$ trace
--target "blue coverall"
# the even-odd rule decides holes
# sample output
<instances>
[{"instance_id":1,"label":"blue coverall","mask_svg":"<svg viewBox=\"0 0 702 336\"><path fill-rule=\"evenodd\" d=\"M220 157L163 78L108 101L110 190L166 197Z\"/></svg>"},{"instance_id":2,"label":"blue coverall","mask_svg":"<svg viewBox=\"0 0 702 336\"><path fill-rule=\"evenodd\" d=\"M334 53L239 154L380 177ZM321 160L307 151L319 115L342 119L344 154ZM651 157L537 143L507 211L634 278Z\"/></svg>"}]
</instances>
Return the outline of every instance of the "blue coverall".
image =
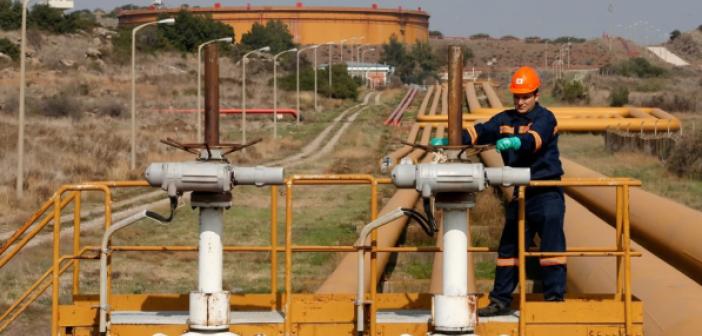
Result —
<instances>
[{"instance_id":1,"label":"blue coverall","mask_svg":"<svg viewBox=\"0 0 702 336\"><path fill-rule=\"evenodd\" d=\"M505 165L513 167L527 167L531 169L531 180L559 180L563 174L557 143L558 139L557 122L553 113L537 103L531 111L522 114L513 109L504 111L494 116L488 121L463 130L463 144L495 144L500 138L519 137L522 146L517 150L506 150L501 153ZM530 246L536 233L541 237L541 252L565 252L566 245L563 224L565 209L563 192L560 187L541 188L527 188L525 213L526 219L526 246ZM494 286L490 294L490 300L509 307L512 300L512 294L518 283L518 204L515 194L506 209L506 221L500 241ZM549 257L540 259L544 289L544 298L548 301L559 301L564 299L566 275L566 257Z\"/></svg>"}]
</instances>

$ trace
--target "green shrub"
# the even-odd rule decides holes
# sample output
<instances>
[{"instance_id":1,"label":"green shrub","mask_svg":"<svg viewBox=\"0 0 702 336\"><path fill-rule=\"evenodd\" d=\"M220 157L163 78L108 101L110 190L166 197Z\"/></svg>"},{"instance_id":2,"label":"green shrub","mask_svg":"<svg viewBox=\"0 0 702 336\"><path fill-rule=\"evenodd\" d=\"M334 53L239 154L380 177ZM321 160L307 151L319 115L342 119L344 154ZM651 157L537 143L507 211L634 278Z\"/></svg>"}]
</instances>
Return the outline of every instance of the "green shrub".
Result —
<instances>
[{"instance_id":1,"label":"green shrub","mask_svg":"<svg viewBox=\"0 0 702 336\"><path fill-rule=\"evenodd\" d=\"M666 92L664 93L656 94L650 97L643 102L642 105L648 107L655 107L663 109L663 110L680 112L691 111L696 111L696 99L694 96L679 94L671 92Z\"/></svg>"},{"instance_id":2,"label":"green shrub","mask_svg":"<svg viewBox=\"0 0 702 336\"><path fill-rule=\"evenodd\" d=\"M610 101L610 106L615 107L620 107L626 105L629 101L628 97L629 95L629 91L626 87L618 86L613 89L610 93L609 99Z\"/></svg>"},{"instance_id":3,"label":"green shrub","mask_svg":"<svg viewBox=\"0 0 702 336\"><path fill-rule=\"evenodd\" d=\"M9 40L5 38L0 38L0 53L2 53L9 56L12 60L16 61L18 60L20 55L20 51L19 47Z\"/></svg>"},{"instance_id":4,"label":"green shrub","mask_svg":"<svg viewBox=\"0 0 702 336\"><path fill-rule=\"evenodd\" d=\"M563 36L556 38L551 42L559 44L572 43L583 43L587 40L586 39L569 36Z\"/></svg>"},{"instance_id":5,"label":"green shrub","mask_svg":"<svg viewBox=\"0 0 702 336\"><path fill-rule=\"evenodd\" d=\"M552 93L554 97L560 100L565 102L572 103L581 102L587 100L588 96L587 89L581 81L575 80L562 79L558 79L554 84L553 92Z\"/></svg>"},{"instance_id":6,"label":"green shrub","mask_svg":"<svg viewBox=\"0 0 702 336\"><path fill-rule=\"evenodd\" d=\"M670 33L670 41L672 41L680 37L682 34L679 30L675 30Z\"/></svg>"},{"instance_id":7,"label":"green shrub","mask_svg":"<svg viewBox=\"0 0 702 336\"><path fill-rule=\"evenodd\" d=\"M702 132L698 131L694 133L688 133L678 140L674 146L670 155L666 161L666 168L673 173L679 176L684 176L697 179L702 179Z\"/></svg>"},{"instance_id":8,"label":"green shrub","mask_svg":"<svg viewBox=\"0 0 702 336\"><path fill-rule=\"evenodd\" d=\"M120 102L116 100L113 100L102 103L99 107L97 111L99 115L111 117L116 118L122 117L127 115L126 111L127 111L126 107Z\"/></svg>"},{"instance_id":9,"label":"green shrub","mask_svg":"<svg viewBox=\"0 0 702 336\"><path fill-rule=\"evenodd\" d=\"M353 78L349 75L345 64L335 64L332 68L333 73L332 90L332 97L340 99L356 99L358 95L358 88L361 84L358 80ZM310 91L314 90L314 71L310 66L300 70L300 90L306 91ZM323 96L329 96L328 70L318 70L318 93ZM294 72L278 80L279 87L284 90L291 91L296 91L296 74Z\"/></svg>"},{"instance_id":10,"label":"green shrub","mask_svg":"<svg viewBox=\"0 0 702 336\"><path fill-rule=\"evenodd\" d=\"M57 118L64 117L70 117L78 120L82 115L82 105L80 101L70 94L66 92L62 92L46 98L41 101L37 107L36 113L45 116Z\"/></svg>"},{"instance_id":11,"label":"green shrub","mask_svg":"<svg viewBox=\"0 0 702 336\"><path fill-rule=\"evenodd\" d=\"M499 38L501 39L499 40L504 41L520 41L521 39L513 35L505 35Z\"/></svg>"},{"instance_id":12,"label":"green shrub","mask_svg":"<svg viewBox=\"0 0 702 336\"><path fill-rule=\"evenodd\" d=\"M477 33L479 34L474 34L470 36L470 39L474 40L485 39L489 39L492 37L488 34L484 33Z\"/></svg>"},{"instance_id":13,"label":"green shrub","mask_svg":"<svg viewBox=\"0 0 702 336\"><path fill-rule=\"evenodd\" d=\"M615 74L628 77L650 78L653 77L661 77L667 74L665 69L652 64L647 59L640 57L636 57L618 63L614 65L610 64L603 66L600 70L601 73L606 74Z\"/></svg>"}]
</instances>

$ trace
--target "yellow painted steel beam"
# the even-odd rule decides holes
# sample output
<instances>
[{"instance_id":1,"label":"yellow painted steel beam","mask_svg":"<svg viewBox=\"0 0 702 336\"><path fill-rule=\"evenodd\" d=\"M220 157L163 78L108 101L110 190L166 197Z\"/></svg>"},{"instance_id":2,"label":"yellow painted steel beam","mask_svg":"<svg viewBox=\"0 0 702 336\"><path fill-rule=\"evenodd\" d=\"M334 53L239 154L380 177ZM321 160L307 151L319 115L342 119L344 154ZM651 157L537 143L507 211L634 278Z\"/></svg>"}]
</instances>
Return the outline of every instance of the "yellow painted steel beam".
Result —
<instances>
[{"instance_id":1,"label":"yellow painted steel beam","mask_svg":"<svg viewBox=\"0 0 702 336\"><path fill-rule=\"evenodd\" d=\"M620 301L601 295L571 296L559 303L537 301L537 295L529 295L529 310L532 314L524 318L528 321L526 335L552 336L559 335L590 335L587 333L606 335L613 330L621 330L626 314ZM352 335L354 330L354 295L340 294L294 294L290 300L295 312L289 318L296 335ZM115 310L138 310L147 303L151 311L168 310L187 310L187 294L152 294L148 295L115 295ZM61 305L61 328L71 329L79 335L88 335L94 330L97 313L95 306L97 298L93 296L84 298L72 305ZM376 299L379 310L423 310L428 313L431 306L431 293L381 293ZM149 336L157 332L182 332L186 325L113 325L112 330L116 335ZM382 335L423 334L429 331L429 324L425 323L378 323L378 333ZM230 300L233 310L263 310L272 298L266 294L238 295L233 294ZM512 335L516 322L483 321L478 324L476 333L485 336ZM279 334L283 332L281 324L234 324L229 330L244 335L260 333ZM638 301L632 301L632 335L641 335L643 316L642 304ZM487 304L487 297L479 298L479 305Z\"/></svg>"}]
</instances>

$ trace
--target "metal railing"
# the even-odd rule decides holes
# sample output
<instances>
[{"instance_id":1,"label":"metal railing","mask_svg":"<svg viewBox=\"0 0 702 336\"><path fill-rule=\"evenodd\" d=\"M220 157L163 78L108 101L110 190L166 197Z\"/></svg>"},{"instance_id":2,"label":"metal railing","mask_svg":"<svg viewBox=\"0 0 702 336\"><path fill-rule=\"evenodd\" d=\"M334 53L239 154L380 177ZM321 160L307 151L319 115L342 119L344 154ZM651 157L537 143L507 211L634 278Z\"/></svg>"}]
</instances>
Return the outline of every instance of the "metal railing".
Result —
<instances>
[{"instance_id":1,"label":"metal railing","mask_svg":"<svg viewBox=\"0 0 702 336\"><path fill-rule=\"evenodd\" d=\"M33 302L50 286L52 287L52 334L56 335L59 329L58 318L60 276L71 268L73 272L71 295L80 295L80 260L99 260L98 254L87 256L87 252L99 252L99 246L81 246L80 224L81 196L82 191L102 191L104 195L105 221L104 227L109 228L112 222L112 188L148 187L146 181L115 181L62 186L0 249L0 269L16 256L19 251L53 219L52 266L14 303L0 317L0 332L7 328ZM242 246L224 246L224 252L259 252L270 253L271 297L270 309L284 308L284 335L290 335L292 328L291 316L293 287L292 271L293 253L304 252L356 252L361 248L370 252L370 280L369 299L370 313L369 330L372 336L376 334L378 268L377 253L410 252L441 252L440 248L427 246L377 247L377 231L372 231L370 247L347 245L336 246L322 245L294 245L292 237L293 217L293 190L295 186L333 186L370 185L370 221L378 218L378 185L390 184L389 178L377 178L370 175L354 174L350 175L294 175L285 180L285 241L282 247L278 243L278 186L271 186L270 245ZM556 256L616 256L618 260L617 267L617 290L615 297L624 301L626 315L626 332L632 331L631 257L641 255L631 250L628 206L629 198L629 187L641 185L639 181L628 179L603 178L599 179L565 179L561 181L533 181L529 187L564 186L616 186L616 201L617 213L616 222L617 248L571 248L564 252L530 252L525 250L524 186L519 189L519 244L520 316L526 316L525 257ZM61 211L73 202L73 254L60 256ZM139 245L119 245L110 247L111 252L198 252L198 246ZM278 253L284 253L284 301L279 303L278 288ZM107 282L108 294L108 307L112 285L112 263L109 257ZM497 252L493 249L470 246L468 252ZM519 334L525 336L526 322L524 318L519 319ZM35 222L47 214L31 232L27 233ZM50 276L51 282L45 281Z\"/></svg>"},{"instance_id":2,"label":"metal railing","mask_svg":"<svg viewBox=\"0 0 702 336\"><path fill-rule=\"evenodd\" d=\"M518 193L519 210L518 215L518 254L519 300L520 313L519 324L519 336L526 335L527 302L526 297L526 257L590 257L613 256L617 257L616 284L615 299L623 301L625 315L625 335L633 335L633 329L631 279L631 256L641 256L641 254L631 250L629 212L629 186L640 186L641 182L633 179L625 178L580 178L576 179L565 179L558 181L531 181L528 186L533 188L544 187L559 187L576 186L599 187L616 187L616 231L615 235L616 247L591 247L572 249L562 252L531 252L526 249L526 230L525 207L526 186L519 186Z\"/></svg>"}]
</instances>

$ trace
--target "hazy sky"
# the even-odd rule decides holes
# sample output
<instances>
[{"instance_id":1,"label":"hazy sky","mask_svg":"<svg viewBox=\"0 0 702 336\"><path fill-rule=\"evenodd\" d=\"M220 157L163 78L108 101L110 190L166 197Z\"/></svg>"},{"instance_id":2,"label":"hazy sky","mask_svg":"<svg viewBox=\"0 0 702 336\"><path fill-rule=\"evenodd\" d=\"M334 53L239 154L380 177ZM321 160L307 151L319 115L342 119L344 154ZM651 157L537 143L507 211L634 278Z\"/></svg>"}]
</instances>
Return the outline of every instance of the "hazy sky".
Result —
<instances>
[{"instance_id":1,"label":"hazy sky","mask_svg":"<svg viewBox=\"0 0 702 336\"><path fill-rule=\"evenodd\" d=\"M373 3L377 3L382 7L422 8L431 14L430 29L440 31L446 35L467 36L477 33L487 33L493 36L512 35L522 37L530 36L553 37L568 35L588 38L599 36L604 32L633 39L641 43L653 44L665 41L668 37L670 32L676 29L683 31L692 30L702 24L702 0L499 0L484 1L472 0L368 0L352 1L330 0L309 0L301 2L309 6L369 6ZM295 0L238 1L216 0L164 0L170 8L185 3L192 5L210 6L219 1L224 6L240 6L250 2L252 6L263 5L295 5ZM139 5L151 5L151 0L103 0L97 1L75 0L76 8L96 8L111 9L117 6L131 3Z\"/></svg>"}]
</instances>

